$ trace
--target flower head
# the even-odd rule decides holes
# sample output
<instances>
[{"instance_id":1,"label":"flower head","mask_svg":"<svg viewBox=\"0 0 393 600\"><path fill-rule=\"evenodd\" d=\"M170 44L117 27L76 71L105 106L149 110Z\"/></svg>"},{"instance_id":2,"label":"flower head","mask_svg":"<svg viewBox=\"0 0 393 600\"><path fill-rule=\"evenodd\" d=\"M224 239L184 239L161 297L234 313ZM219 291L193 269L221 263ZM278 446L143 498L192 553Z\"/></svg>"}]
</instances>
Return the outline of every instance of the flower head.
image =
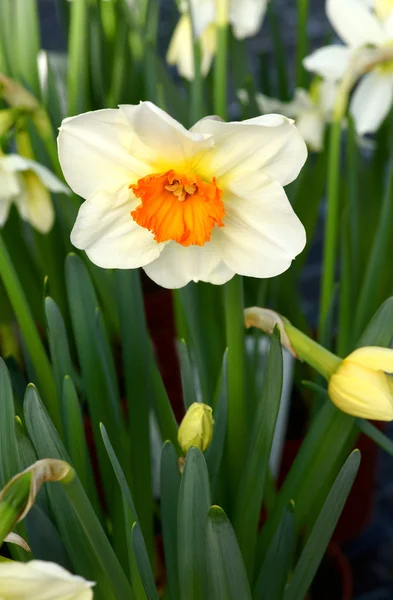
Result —
<instances>
[{"instance_id":1,"label":"flower head","mask_svg":"<svg viewBox=\"0 0 393 600\"><path fill-rule=\"evenodd\" d=\"M148 101L137 105L87 113L63 121L58 140L60 161L66 180L75 192L86 199L80 210L70 238L75 246L86 251L93 263L105 268L143 268L152 279L164 287L175 288L200 280L218 284L228 281L236 273L257 277L272 277L286 270L305 244L305 231L292 209L282 187L296 178L306 158L306 147L293 122L282 116L268 115L242 122L225 123L212 117L203 119L187 130L167 114Z\"/></svg>"},{"instance_id":2,"label":"flower head","mask_svg":"<svg viewBox=\"0 0 393 600\"><path fill-rule=\"evenodd\" d=\"M393 5L391 0L373 0L367 3L362 0L327 0L326 7L328 17L345 46L335 45L324 47L316 51L304 60L304 64L307 69L318 74L328 80L341 80L350 69L356 70L361 53L370 47L383 49L393 44ZM356 89L351 100L350 111L354 119L357 131L361 135L376 131L388 113L393 101L393 61L389 61L382 64L377 64L365 75Z\"/></svg>"},{"instance_id":3,"label":"flower head","mask_svg":"<svg viewBox=\"0 0 393 600\"><path fill-rule=\"evenodd\" d=\"M189 407L185 416L183 419L178 432L178 440L184 454L193 446L197 447L204 452L212 441L214 421L212 414L212 408L206 404L195 402Z\"/></svg>"},{"instance_id":4,"label":"flower head","mask_svg":"<svg viewBox=\"0 0 393 600\"><path fill-rule=\"evenodd\" d=\"M0 564L0 592L2 600L48 600L93 600L93 595L92 587L94 583L87 581L81 577L73 575L55 563L35 560L25 563L8 561Z\"/></svg>"},{"instance_id":5,"label":"flower head","mask_svg":"<svg viewBox=\"0 0 393 600\"><path fill-rule=\"evenodd\" d=\"M314 81L309 91L301 88L296 89L294 99L289 102L282 102L273 98L269 98L260 93L256 93L256 101L261 112L276 112L295 119L295 123L297 128L307 144L312 151L318 152L323 149L323 141L326 124L331 121L332 113L337 87L336 81Z\"/></svg>"},{"instance_id":6,"label":"flower head","mask_svg":"<svg viewBox=\"0 0 393 600\"><path fill-rule=\"evenodd\" d=\"M393 421L393 380L389 374L393 374L393 350L379 347L363 347L356 350L343 360L339 367L330 378L328 388L329 395L334 404L343 411L354 416L385 421Z\"/></svg>"},{"instance_id":7,"label":"flower head","mask_svg":"<svg viewBox=\"0 0 393 600\"><path fill-rule=\"evenodd\" d=\"M216 51L216 22L217 0L190 0L190 4L187 0L180 4L181 16L174 31L167 54L167 62L172 65L176 65L180 74L191 81L194 77L193 34L199 39L201 48L201 74L206 75L209 70ZM232 26L235 37L242 39L255 35L258 31L265 16L268 0L229 0L229 21ZM189 11L189 3L191 7L191 15Z\"/></svg>"},{"instance_id":8,"label":"flower head","mask_svg":"<svg viewBox=\"0 0 393 600\"><path fill-rule=\"evenodd\" d=\"M0 227L5 224L12 204L15 204L22 219L28 222L41 233L49 233L54 221L54 210L49 191L60 193L69 193L69 189L54 176L52 172L42 165L34 161L15 154L10 154L5 156L0 156Z\"/></svg>"}]
</instances>

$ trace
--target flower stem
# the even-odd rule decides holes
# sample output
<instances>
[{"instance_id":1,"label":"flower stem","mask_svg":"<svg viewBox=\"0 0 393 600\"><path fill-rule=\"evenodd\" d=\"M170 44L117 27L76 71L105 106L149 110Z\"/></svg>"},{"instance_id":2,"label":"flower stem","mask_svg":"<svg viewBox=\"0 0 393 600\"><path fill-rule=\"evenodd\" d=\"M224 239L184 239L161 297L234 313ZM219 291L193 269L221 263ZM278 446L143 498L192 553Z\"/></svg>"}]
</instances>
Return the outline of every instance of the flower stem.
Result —
<instances>
[{"instance_id":1,"label":"flower stem","mask_svg":"<svg viewBox=\"0 0 393 600\"><path fill-rule=\"evenodd\" d=\"M297 40L296 63L296 83L297 87L303 87L307 84L306 77L306 72L303 66L302 62L307 53L308 45L308 35L307 24L309 9L309 0L297 0Z\"/></svg>"},{"instance_id":2,"label":"flower stem","mask_svg":"<svg viewBox=\"0 0 393 600\"><path fill-rule=\"evenodd\" d=\"M337 255L338 227L339 201L339 182L341 127L341 121L336 121L331 125L328 161L327 200L327 212L325 224L325 234L321 290L319 334L320 340L323 335L325 327L333 292L335 276L335 270Z\"/></svg>"},{"instance_id":3,"label":"flower stem","mask_svg":"<svg viewBox=\"0 0 393 600\"><path fill-rule=\"evenodd\" d=\"M215 64L214 79L214 108L217 115L225 119L227 115L227 68L228 46L228 25L229 5L228 0L218 0L216 4L217 8L217 52Z\"/></svg>"},{"instance_id":4,"label":"flower stem","mask_svg":"<svg viewBox=\"0 0 393 600\"><path fill-rule=\"evenodd\" d=\"M224 286L224 302L226 330L228 353L228 406L227 429L227 475L229 482L230 497L234 498L239 482L246 451L246 422L245 389L245 339L243 317L244 304L243 295L243 282L241 276L236 276Z\"/></svg>"}]
</instances>

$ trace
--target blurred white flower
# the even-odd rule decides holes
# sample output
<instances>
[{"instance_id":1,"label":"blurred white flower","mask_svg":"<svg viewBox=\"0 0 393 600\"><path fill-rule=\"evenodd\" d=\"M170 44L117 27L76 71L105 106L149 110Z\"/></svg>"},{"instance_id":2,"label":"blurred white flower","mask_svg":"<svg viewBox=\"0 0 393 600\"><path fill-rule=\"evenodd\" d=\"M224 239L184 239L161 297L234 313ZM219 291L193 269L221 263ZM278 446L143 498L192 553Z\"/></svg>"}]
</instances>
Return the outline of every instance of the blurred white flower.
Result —
<instances>
[{"instance_id":1,"label":"blurred white flower","mask_svg":"<svg viewBox=\"0 0 393 600\"><path fill-rule=\"evenodd\" d=\"M0 564L0 600L93 600L93 595L92 587L94 583L87 581L81 577L73 575L55 563L35 560L25 563L8 561Z\"/></svg>"},{"instance_id":2,"label":"blurred white flower","mask_svg":"<svg viewBox=\"0 0 393 600\"><path fill-rule=\"evenodd\" d=\"M171 65L175 65L182 76L191 81L194 77L193 36L192 25L194 28L194 35L199 38L201 49L201 71L204 76L209 70L216 51L216 16L217 0L190 0L186 0L180 3L181 16L174 31L167 54L167 62ZM239 40L255 35L261 27L269 0L229 0L229 21L232 26L234 34ZM189 3L191 8L191 16L189 12Z\"/></svg>"},{"instance_id":3,"label":"blurred white flower","mask_svg":"<svg viewBox=\"0 0 393 600\"><path fill-rule=\"evenodd\" d=\"M375 0L371 1L359 0L327 0L326 7L328 17L337 33L344 42L346 46L334 45L321 48L313 53L303 61L306 68L328 80L339 81L351 67L351 60L354 66L362 50L370 47L383 49L393 44L393 5L391 0ZM354 119L357 132L361 135L375 132L387 115L393 102L393 61L378 64L363 77L353 94L350 105L350 111Z\"/></svg>"},{"instance_id":4,"label":"blurred white flower","mask_svg":"<svg viewBox=\"0 0 393 600\"><path fill-rule=\"evenodd\" d=\"M311 86L309 91L301 88L296 89L294 99L289 102L282 102L276 99L270 98L260 93L256 93L256 101L259 108L263 113L275 113L282 114L288 117L294 118L297 128L307 144L312 151L318 152L323 149L324 134L326 125L331 121L332 113L337 87L336 82L326 81L315 81Z\"/></svg>"},{"instance_id":5,"label":"blurred white flower","mask_svg":"<svg viewBox=\"0 0 393 600\"><path fill-rule=\"evenodd\" d=\"M39 163L16 154L0 156L0 228L4 225L7 219L11 205L15 204L22 219L29 222L35 229L44 234L49 232L54 222L54 210L49 191L68 194L70 190L48 169Z\"/></svg>"},{"instance_id":6,"label":"blurred white flower","mask_svg":"<svg viewBox=\"0 0 393 600\"><path fill-rule=\"evenodd\" d=\"M58 141L60 162L66 179L72 189L86 200L81 207L70 239L77 248L84 249L93 263L105 268L132 268L143 267L148 276L163 287L178 288L198 279L219 285L232 278L235 273L256 277L272 277L286 270L305 245L305 231L287 199L283 187L296 178L307 157L306 145L292 121L277 115L268 115L241 122L225 123L213 117L204 118L188 130L149 101L136 105L124 105L117 109L100 110L65 119L61 126Z\"/></svg>"}]
</instances>

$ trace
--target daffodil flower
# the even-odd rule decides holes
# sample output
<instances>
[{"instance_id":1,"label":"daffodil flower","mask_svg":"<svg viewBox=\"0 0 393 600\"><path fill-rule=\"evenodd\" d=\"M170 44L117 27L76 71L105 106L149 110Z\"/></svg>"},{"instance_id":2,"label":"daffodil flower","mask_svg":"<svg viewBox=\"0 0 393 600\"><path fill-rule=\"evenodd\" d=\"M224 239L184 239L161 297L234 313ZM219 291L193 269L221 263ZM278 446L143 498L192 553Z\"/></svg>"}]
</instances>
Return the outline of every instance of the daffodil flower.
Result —
<instances>
[{"instance_id":1,"label":"daffodil flower","mask_svg":"<svg viewBox=\"0 0 393 600\"><path fill-rule=\"evenodd\" d=\"M393 350L380 347L363 347L356 350L343 360L337 369L330 378L328 386L329 395L333 403L343 411L354 416L384 421L393 421L393 380L391 376L393 372Z\"/></svg>"},{"instance_id":2,"label":"daffodil flower","mask_svg":"<svg viewBox=\"0 0 393 600\"><path fill-rule=\"evenodd\" d=\"M93 595L92 587L94 583L87 581L81 577L73 575L55 563L34 560L26 563L8 561L0 564L0 600L93 600Z\"/></svg>"},{"instance_id":3,"label":"daffodil flower","mask_svg":"<svg viewBox=\"0 0 393 600\"><path fill-rule=\"evenodd\" d=\"M268 115L241 122L226 123L211 117L204 118L188 130L166 113L148 101L137 105L124 105L117 109L100 110L65 119L61 126L58 141L60 163L66 180L72 189L86 200L81 207L70 239L77 248L85 250L92 262L104 268L132 268L143 267L148 276L163 287L172 288L182 287L192 280L221 284L232 278L235 273L256 277L272 277L286 270L305 244L305 229L292 209L282 187L296 178L307 157L306 145L291 120L281 116Z\"/></svg>"},{"instance_id":4,"label":"daffodil flower","mask_svg":"<svg viewBox=\"0 0 393 600\"><path fill-rule=\"evenodd\" d=\"M336 82L328 81L324 81L315 81L312 85L309 91L301 88L296 89L294 99L289 102L285 102L257 93L255 99L259 108L263 113L276 112L295 119L296 126L311 151L320 152L323 148L324 135L326 124L331 121L332 113L337 87Z\"/></svg>"},{"instance_id":5,"label":"daffodil flower","mask_svg":"<svg viewBox=\"0 0 393 600\"><path fill-rule=\"evenodd\" d=\"M371 47L383 49L393 44L393 4L391 0L375 0L368 2L361 0L327 0L326 7L328 17L337 33L344 42L346 46L332 45L319 49L304 60L304 64L307 69L318 74L328 80L340 80L351 66L351 61L355 61L356 55L363 48ZM357 131L361 135L375 132L387 115L393 102L393 61L388 61L374 66L363 78L353 94L350 106L350 111L354 119Z\"/></svg>"},{"instance_id":6,"label":"daffodil flower","mask_svg":"<svg viewBox=\"0 0 393 600\"><path fill-rule=\"evenodd\" d=\"M182 76L189 80L194 79L193 32L199 40L201 48L201 74L206 75L209 70L216 51L216 16L217 0L192 0L180 2L181 16L174 31L167 54L167 62L171 65L175 65ZM229 20L236 38L243 39L255 35L261 27L266 11L268 0L229 0ZM189 11L189 4L191 8L191 15Z\"/></svg>"},{"instance_id":7,"label":"daffodil flower","mask_svg":"<svg viewBox=\"0 0 393 600\"><path fill-rule=\"evenodd\" d=\"M15 154L0 156L0 228L5 224L12 204L15 204L22 219L28 222L38 231L44 234L49 232L54 222L54 210L49 191L60 193L69 193L69 188L59 181L51 171L44 166L34 161Z\"/></svg>"}]
</instances>

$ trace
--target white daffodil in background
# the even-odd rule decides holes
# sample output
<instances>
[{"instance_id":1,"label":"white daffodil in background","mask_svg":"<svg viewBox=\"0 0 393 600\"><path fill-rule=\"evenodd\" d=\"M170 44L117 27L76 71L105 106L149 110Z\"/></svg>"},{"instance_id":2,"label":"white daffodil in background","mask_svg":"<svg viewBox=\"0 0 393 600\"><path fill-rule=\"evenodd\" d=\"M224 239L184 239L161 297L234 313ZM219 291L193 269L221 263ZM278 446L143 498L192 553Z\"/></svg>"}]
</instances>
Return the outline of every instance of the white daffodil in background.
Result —
<instances>
[{"instance_id":1,"label":"white daffodil in background","mask_svg":"<svg viewBox=\"0 0 393 600\"><path fill-rule=\"evenodd\" d=\"M34 560L26 563L8 561L0 564L0 600L93 600L93 595L92 587L94 583L87 581L81 577L73 575L55 563Z\"/></svg>"},{"instance_id":2,"label":"white daffodil in background","mask_svg":"<svg viewBox=\"0 0 393 600\"><path fill-rule=\"evenodd\" d=\"M52 172L39 163L16 154L0 155L0 228L5 224L12 204L15 204L22 219L30 223L35 229L44 234L49 232L54 222L54 210L49 191L60 193L69 193L69 188L59 181Z\"/></svg>"},{"instance_id":3,"label":"white daffodil in background","mask_svg":"<svg viewBox=\"0 0 393 600\"><path fill-rule=\"evenodd\" d=\"M201 71L204 76L208 73L216 50L216 10L217 0L184 0L180 5L181 16L174 31L167 54L167 62L171 65L175 65L182 76L191 81L194 77L193 34L192 28L194 27L194 35L199 38L201 49ZM232 26L234 34L239 40L255 35L261 27L269 0L229 0L229 21ZM191 16L189 10L189 5L191 9Z\"/></svg>"},{"instance_id":4,"label":"white daffodil in background","mask_svg":"<svg viewBox=\"0 0 393 600\"><path fill-rule=\"evenodd\" d=\"M393 380L391 376L393 372L393 350L380 347L363 347L356 350L343 360L338 368L330 378L328 386L329 395L334 404L343 411L354 416L370 419L389 421L393 420Z\"/></svg>"},{"instance_id":5,"label":"white daffodil in background","mask_svg":"<svg viewBox=\"0 0 393 600\"><path fill-rule=\"evenodd\" d=\"M351 63L362 50L371 47L382 49L393 44L393 3L389 0L376 0L368 2L364 0L327 0L326 7L328 17L337 33L344 42L346 46L332 45L319 49L305 59L304 64L306 68L328 80L339 81L351 67ZM362 79L353 94L350 105L350 111L354 119L357 132L361 135L375 132L387 115L393 102L393 61L377 64Z\"/></svg>"},{"instance_id":6,"label":"white daffodil in background","mask_svg":"<svg viewBox=\"0 0 393 600\"><path fill-rule=\"evenodd\" d=\"M333 107L337 89L337 82L325 81L315 81L311 86L309 91L301 88L296 89L294 99L289 102L282 102L278 99L270 98L260 93L257 93L255 99L260 110L264 113L276 112L295 119L296 126L311 151L320 152L323 148L324 135L326 124L331 121Z\"/></svg>"},{"instance_id":7,"label":"white daffodil in background","mask_svg":"<svg viewBox=\"0 0 393 600\"><path fill-rule=\"evenodd\" d=\"M81 207L70 238L76 247L85 250L92 262L104 268L143 268L154 281L167 288L182 287L192 280L221 284L232 278L235 273L256 277L272 277L286 270L305 245L305 231L287 199L283 187L296 178L307 157L306 146L293 122L282 116L268 115L241 122L226 123L211 117L203 119L188 130L151 102L143 102L138 105L123 105L118 108L96 111L65 119L61 126L58 141L60 163L66 180L72 189L86 200Z\"/></svg>"}]
</instances>

